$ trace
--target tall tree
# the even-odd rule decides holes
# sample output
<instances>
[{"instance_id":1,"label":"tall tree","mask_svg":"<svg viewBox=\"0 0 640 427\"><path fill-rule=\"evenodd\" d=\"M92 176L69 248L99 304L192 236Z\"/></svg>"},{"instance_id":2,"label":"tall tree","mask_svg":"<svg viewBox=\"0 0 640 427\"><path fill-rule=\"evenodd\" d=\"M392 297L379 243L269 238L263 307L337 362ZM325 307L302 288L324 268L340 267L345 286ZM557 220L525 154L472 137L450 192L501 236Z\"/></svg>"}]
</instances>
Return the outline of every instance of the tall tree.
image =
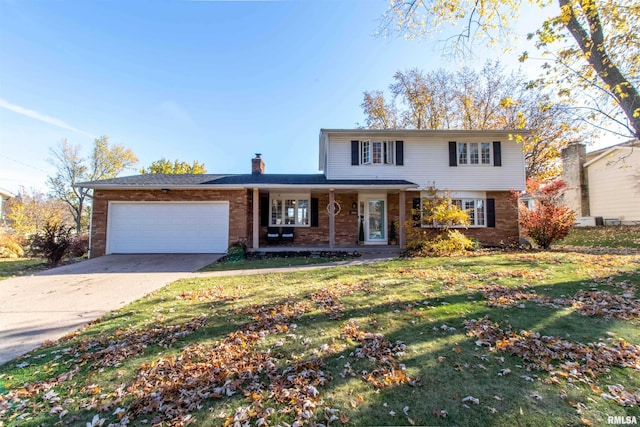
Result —
<instances>
[{"instance_id":1,"label":"tall tree","mask_svg":"<svg viewBox=\"0 0 640 427\"><path fill-rule=\"evenodd\" d=\"M109 145L109 137L106 135L95 139L89 159L81 157L80 146L72 146L66 139L56 147L50 150L51 157L50 161L56 168L56 174L48 177L48 184L54 197L66 203L73 217L77 233L82 231L87 213L87 200L91 197L90 189L77 187L75 185L80 182L113 178L125 170L134 166L139 161L131 150L121 145Z\"/></svg>"},{"instance_id":2,"label":"tall tree","mask_svg":"<svg viewBox=\"0 0 640 427\"><path fill-rule=\"evenodd\" d=\"M140 173L145 174L206 174L206 168L204 164L194 161L190 164L186 162L177 160L171 161L163 158L153 162L147 167L141 168Z\"/></svg>"},{"instance_id":3,"label":"tall tree","mask_svg":"<svg viewBox=\"0 0 640 427\"><path fill-rule=\"evenodd\" d=\"M592 125L616 133L640 138L640 95L638 90L640 78L640 4L635 0L531 0L392 0L383 17L380 31L387 34L399 34L411 38L432 35L446 25L462 24L457 34L450 39L457 50L467 51L473 48L474 41L483 40L491 44L501 43L515 34L515 24L523 7L530 6L542 8L555 6L554 15L543 21L537 31L527 37L534 39L546 62L543 67L546 74L537 82L556 85L559 94L580 102L575 108L581 118ZM529 54L525 51L520 60L526 60ZM583 96L575 96L579 89Z\"/></svg>"},{"instance_id":4,"label":"tall tree","mask_svg":"<svg viewBox=\"0 0 640 427\"><path fill-rule=\"evenodd\" d=\"M398 123L397 110L395 104L386 101L383 91L377 90L368 92L364 91L363 101L361 105L366 118L366 125L361 127L372 129L394 129L398 127Z\"/></svg>"},{"instance_id":5,"label":"tall tree","mask_svg":"<svg viewBox=\"0 0 640 427\"><path fill-rule=\"evenodd\" d=\"M396 72L389 87L394 102L386 102L382 91L365 92L362 106L369 128L452 129L533 129L533 135L521 139L526 161L527 177L547 178L559 175L558 160L561 147L576 140L575 130L571 123L571 116L564 105L550 102L550 96L538 87L529 88L523 75L516 73L507 74L498 62L488 62L479 72L469 69L453 72L439 70L426 73L416 69ZM401 118L394 121L380 119L390 116ZM375 104L369 101L373 93L379 102Z\"/></svg>"}]
</instances>

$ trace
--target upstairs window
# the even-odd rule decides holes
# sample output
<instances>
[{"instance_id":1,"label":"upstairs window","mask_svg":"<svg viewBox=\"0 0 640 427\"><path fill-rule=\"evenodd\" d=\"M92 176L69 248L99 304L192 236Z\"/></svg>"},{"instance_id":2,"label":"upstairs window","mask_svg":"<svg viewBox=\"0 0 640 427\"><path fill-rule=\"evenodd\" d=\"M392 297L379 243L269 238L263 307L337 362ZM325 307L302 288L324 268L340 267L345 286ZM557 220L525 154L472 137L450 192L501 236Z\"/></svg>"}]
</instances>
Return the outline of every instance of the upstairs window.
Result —
<instances>
[{"instance_id":1,"label":"upstairs window","mask_svg":"<svg viewBox=\"0 0 640 427\"><path fill-rule=\"evenodd\" d=\"M379 142L365 141L360 141L360 164L367 165L378 165L382 164L393 165L395 164L395 141L383 141Z\"/></svg>"},{"instance_id":2,"label":"upstairs window","mask_svg":"<svg viewBox=\"0 0 640 427\"><path fill-rule=\"evenodd\" d=\"M491 143L476 143L460 142L458 145L458 165L491 165Z\"/></svg>"}]
</instances>

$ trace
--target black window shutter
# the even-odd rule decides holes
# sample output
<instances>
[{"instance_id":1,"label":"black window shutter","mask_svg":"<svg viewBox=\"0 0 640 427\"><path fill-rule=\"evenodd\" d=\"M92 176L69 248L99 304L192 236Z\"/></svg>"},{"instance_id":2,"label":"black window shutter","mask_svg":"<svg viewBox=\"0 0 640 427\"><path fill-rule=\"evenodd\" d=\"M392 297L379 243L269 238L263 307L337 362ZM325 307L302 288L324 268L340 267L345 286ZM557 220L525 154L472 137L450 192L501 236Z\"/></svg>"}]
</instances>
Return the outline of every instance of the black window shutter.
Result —
<instances>
[{"instance_id":1,"label":"black window shutter","mask_svg":"<svg viewBox=\"0 0 640 427\"><path fill-rule=\"evenodd\" d=\"M311 223L311 227L318 227L319 221L318 222L319 210L319 199L317 198L311 198L311 217L310 221Z\"/></svg>"},{"instance_id":2,"label":"black window shutter","mask_svg":"<svg viewBox=\"0 0 640 427\"><path fill-rule=\"evenodd\" d=\"M352 140L351 143L351 165L359 165L359 153L360 145L359 141L356 141Z\"/></svg>"},{"instance_id":3,"label":"black window shutter","mask_svg":"<svg viewBox=\"0 0 640 427\"><path fill-rule=\"evenodd\" d=\"M501 157L501 142L499 141L495 141L494 140L493 145L494 166L502 166Z\"/></svg>"},{"instance_id":4,"label":"black window shutter","mask_svg":"<svg viewBox=\"0 0 640 427\"><path fill-rule=\"evenodd\" d=\"M401 166L404 165L404 158L403 141L396 141L395 144L396 164Z\"/></svg>"},{"instance_id":5,"label":"black window shutter","mask_svg":"<svg viewBox=\"0 0 640 427\"><path fill-rule=\"evenodd\" d=\"M413 198L412 203L412 216L414 223L414 227L419 227L421 224L421 198Z\"/></svg>"},{"instance_id":6,"label":"black window shutter","mask_svg":"<svg viewBox=\"0 0 640 427\"><path fill-rule=\"evenodd\" d=\"M268 226L269 224L269 198L268 196L264 196L260 198L260 225L263 226Z\"/></svg>"},{"instance_id":7,"label":"black window shutter","mask_svg":"<svg viewBox=\"0 0 640 427\"><path fill-rule=\"evenodd\" d=\"M454 141L450 141L449 144L449 166L457 166L457 143Z\"/></svg>"},{"instance_id":8,"label":"black window shutter","mask_svg":"<svg viewBox=\"0 0 640 427\"><path fill-rule=\"evenodd\" d=\"M491 198L487 198L489 199L486 199L487 219L487 227L490 227L495 228L495 199Z\"/></svg>"}]
</instances>

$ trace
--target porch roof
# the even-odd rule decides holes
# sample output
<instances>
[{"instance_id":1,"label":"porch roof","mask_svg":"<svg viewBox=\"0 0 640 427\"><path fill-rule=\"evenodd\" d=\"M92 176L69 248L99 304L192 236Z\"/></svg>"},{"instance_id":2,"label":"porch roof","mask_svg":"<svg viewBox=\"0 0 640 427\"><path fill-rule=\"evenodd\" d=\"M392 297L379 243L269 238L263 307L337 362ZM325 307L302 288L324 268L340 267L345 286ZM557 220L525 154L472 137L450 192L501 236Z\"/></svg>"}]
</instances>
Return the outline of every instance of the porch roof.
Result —
<instances>
[{"instance_id":1,"label":"porch roof","mask_svg":"<svg viewBox=\"0 0 640 427\"><path fill-rule=\"evenodd\" d=\"M250 188L267 189L271 188L278 189L289 188L310 189L389 189L404 190L418 188L417 184L404 180L376 179L353 179L328 180L324 174L142 174L95 181L78 183L76 187L108 190L171 189L243 189Z\"/></svg>"}]
</instances>

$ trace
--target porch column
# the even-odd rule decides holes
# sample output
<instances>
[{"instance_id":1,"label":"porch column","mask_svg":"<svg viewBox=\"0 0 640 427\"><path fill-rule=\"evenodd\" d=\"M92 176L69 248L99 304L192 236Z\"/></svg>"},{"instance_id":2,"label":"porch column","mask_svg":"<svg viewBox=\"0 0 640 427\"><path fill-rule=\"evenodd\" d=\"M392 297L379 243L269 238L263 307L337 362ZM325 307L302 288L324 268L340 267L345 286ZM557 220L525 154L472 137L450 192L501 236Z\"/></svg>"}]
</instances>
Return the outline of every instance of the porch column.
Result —
<instances>
[{"instance_id":1,"label":"porch column","mask_svg":"<svg viewBox=\"0 0 640 427\"><path fill-rule=\"evenodd\" d=\"M260 207L259 198L259 192L258 188L254 188L253 191L252 221L253 225L252 246L253 249L259 249L259 205Z\"/></svg>"},{"instance_id":2,"label":"porch column","mask_svg":"<svg viewBox=\"0 0 640 427\"><path fill-rule=\"evenodd\" d=\"M406 194L404 190L401 190L399 194L399 222L398 226L399 236L399 244L400 248L404 248L406 244L406 232L404 224L406 220Z\"/></svg>"},{"instance_id":3,"label":"porch column","mask_svg":"<svg viewBox=\"0 0 640 427\"><path fill-rule=\"evenodd\" d=\"M333 249L335 245L335 214L334 216L335 208L335 197L334 190L330 188L329 193L329 246Z\"/></svg>"}]
</instances>

